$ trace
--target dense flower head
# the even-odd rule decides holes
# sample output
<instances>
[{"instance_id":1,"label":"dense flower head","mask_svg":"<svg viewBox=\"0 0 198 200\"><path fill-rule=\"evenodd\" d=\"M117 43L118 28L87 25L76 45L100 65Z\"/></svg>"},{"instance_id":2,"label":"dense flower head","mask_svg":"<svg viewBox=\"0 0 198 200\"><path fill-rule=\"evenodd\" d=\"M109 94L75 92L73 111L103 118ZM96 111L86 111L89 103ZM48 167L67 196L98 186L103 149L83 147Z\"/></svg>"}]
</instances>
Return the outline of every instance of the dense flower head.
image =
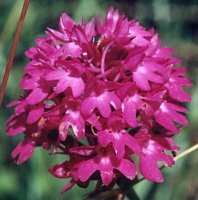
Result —
<instances>
[{"instance_id":1,"label":"dense flower head","mask_svg":"<svg viewBox=\"0 0 198 200\"><path fill-rule=\"evenodd\" d=\"M79 25L64 12L60 18L58 31L48 27L45 37L36 39L36 46L29 49L26 54L30 61L25 68L25 72L20 84L21 89L25 91L23 96L8 106L15 106L15 113L9 120L7 124L8 135L12 136L23 133L25 138L15 149L12 153L12 157L20 164L26 161L33 154L35 147L42 147L55 153L61 150L69 159L49 169L54 176L61 178L70 178L71 180L63 190L63 192L69 189L75 184L86 188L90 180L99 180L106 186L115 183L119 177L132 180L136 177L138 171L148 180L162 183L163 177L158 167L158 162L161 161L171 167L174 163L173 157L166 151L175 151L179 149L175 144L173 136L179 133L181 127L189 124L185 116L187 111L180 103L185 102L190 102L192 97L182 88L191 86L191 82L184 76L186 70L178 65L180 60L172 56L173 49L161 46L159 37L153 29L147 30L136 21L130 20L111 7L108 11L103 23L100 17L92 19L87 24L83 18Z\"/></svg>"}]
</instances>

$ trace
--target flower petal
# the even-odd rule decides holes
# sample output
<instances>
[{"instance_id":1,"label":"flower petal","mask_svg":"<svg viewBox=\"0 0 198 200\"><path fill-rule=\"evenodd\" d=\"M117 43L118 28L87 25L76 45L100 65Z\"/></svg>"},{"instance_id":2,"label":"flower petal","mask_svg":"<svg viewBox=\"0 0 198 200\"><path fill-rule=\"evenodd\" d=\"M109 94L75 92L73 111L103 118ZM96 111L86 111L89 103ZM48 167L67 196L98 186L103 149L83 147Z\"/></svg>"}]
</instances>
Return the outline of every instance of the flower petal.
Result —
<instances>
[{"instance_id":1,"label":"flower petal","mask_svg":"<svg viewBox=\"0 0 198 200\"><path fill-rule=\"evenodd\" d=\"M35 142L29 141L23 141L25 142L21 142L13 151L12 154L11 154L13 158L16 158L18 155L17 164L21 164L31 157L34 151L35 146L34 143Z\"/></svg>"},{"instance_id":2,"label":"flower petal","mask_svg":"<svg viewBox=\"0 0 198 200\"><path fill-rule=\"evenodd\" d=\"M38 105L40 106L35 106L35 107L31 109L33 110L30 110L28 114L27 121L28 124L32 124L39 120L43 114L44 112L44 110L43 105Z\"/></svg>"},{"instance_id":3,"label":"flower petal","mask_svg":"<svg viewBox=\"0 0 198 200\"><path fill-rule=\"evenodd\" d=\"M38 103L45 99L48 95L48 94L47 92L42 90L42 88L35 88L26 98L26 102L31 105L37 104Z\"/></svg>"},{"instance_id":4,"label":"flower petal","mask_svg":"<svg viewBox=\"0 0 198 200\"><path fill-rule=\"evenodd\" d=\"M127 178L131 180L133 180L135 177L137 173L136 168L133 162L129 160L125 159L122 159L121 163L120 164L117 168L117 170L118 170Z\"/></svg>"},{"instance_id":5,"label":"flower petal","mask_svg":"<svg viewBox=\"0 0 198 200\"><path fill-rule=\"evenodd\" d=\"M88 160L80 164L78 170L79 177L80 181L84 182L88 180L93 173L98 170L98 166L97 165L94 161L95 160L89 159L91 160Z\"/></svg>"},{"instance_id":6,"label":"flower petal","mask_svg":"<svg viewBox=\"0 0 198 200\"><path fill-rule=\"evenodd\" d=\"M164 181L162 180L164 180L162 175L158 167L157 163L158 162L151 157L149 156L142 156L140 159L140 173L147 179L151 181L159 182L159 183Z\"/></svg>"}]
</instances>

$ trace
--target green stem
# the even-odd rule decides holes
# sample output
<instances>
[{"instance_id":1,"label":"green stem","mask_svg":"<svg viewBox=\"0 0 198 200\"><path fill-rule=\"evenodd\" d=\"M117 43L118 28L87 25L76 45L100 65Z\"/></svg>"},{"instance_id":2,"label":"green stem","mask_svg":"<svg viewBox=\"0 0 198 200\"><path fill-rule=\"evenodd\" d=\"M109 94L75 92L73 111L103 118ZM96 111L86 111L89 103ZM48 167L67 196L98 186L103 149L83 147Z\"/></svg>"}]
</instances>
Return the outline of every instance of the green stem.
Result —
<instances>
[{"instance_id":1,"label":"green stem","mask_svg":"<svg viewBox=\"0 0 198 200\"><path fill-rule=\"evenodd\" d=\"M179 154L175 157L174 158L175 162L176 161L189 154L198 149L198 143L196 144L184 151Z\"/></svg>"},{"instance_id":2,"label":"green stem","mask_svg":"<svg viewBox=\"0 0 198 200\"><path fill-rule=\"evenodd\" d=\"M20 36L24 21L26 15L30 2L30 0L25 0L23 6L22 10L17 27L16 31L12 45L8 59L8 60L4 74L2 82L0 89L0 108L1 108L5 92L8 80L11 70L14 58L18 44Z\"/></svg>"}]
</instances>

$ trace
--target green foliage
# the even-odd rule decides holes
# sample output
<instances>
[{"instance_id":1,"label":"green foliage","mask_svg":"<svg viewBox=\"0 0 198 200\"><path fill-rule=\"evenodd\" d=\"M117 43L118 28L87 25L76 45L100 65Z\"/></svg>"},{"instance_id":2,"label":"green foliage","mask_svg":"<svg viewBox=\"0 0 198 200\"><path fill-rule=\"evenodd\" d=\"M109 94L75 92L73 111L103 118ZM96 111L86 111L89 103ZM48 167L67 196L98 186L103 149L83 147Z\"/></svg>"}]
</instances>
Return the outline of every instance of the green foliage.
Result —
<instances>
[{"instance_id":1,"label":"green foliage","mask_svg":"<svg viewBox=\"0 0 198 200\"><path fill-rule=\"evenodd\" d=\"M11 200L41 200L45 199L52 200L57 200L70 199L79 200L83 198L86 193L93 190L94 186L92 183L87 189L81 189L75 186L73 189L61 196L59 193L60 189L66 184L67 180L60 180L53 177L48 173L47 169L54 164L65 159L64 155L51 159L51 156L39 148L31 159L21 166L14 165L10 158L10 154L22 136L12 138L6 137L5 127L6 121L12 112L12 109L7 109L6 104L15 99L20 95L19 84L20 77L22 76L24 67L27 61L24 55L24 51L34 44L34 39L39 36L43 36L46 27L56 28L57 26L59 17L62 12L67 12L76 20L80 22L82 16L88 19L98 14L103 16L110 4L123 11L130 17L134 17L147 27L153 26L161 36L163 44L169 45L175 48L178 56L182 58L183 64L188 67L190 79L194 81L194 86L190 91L193 96L193 101L189 107L189 127L185 128L177 139L177 143L183 150L194 144L197 140L198 125L197 121L198 117L198 82L196 82L198 71L198 55L197 45L198 41L197 37L198 33L198 19L194 17L198 10L198 5L196 0L182 1L149 1L145 0L133 1L119 1L113 0L109 1L101 0L48 0L42 1L38 0L34 0L31 4L26 18L8 85L6 95L4 101L3 108L0 112L0 180L0 199ZM134 188L140 198L144 200L156 200L160 199L167 200L194 200L198 199L198 180L195 176L197 175L198 155L194 153L178 161L172 169L168 168L164 170L165 178L165 182L161 184L150 183L146 181L137 184ZM4 69L13 37L18 21L23 1L17 0L0 0L0 7L0 80L2 77ZM168 2L176 2L171 4ZM176 12L180 17L176 16Z\"/></svg>"}]
</instances>

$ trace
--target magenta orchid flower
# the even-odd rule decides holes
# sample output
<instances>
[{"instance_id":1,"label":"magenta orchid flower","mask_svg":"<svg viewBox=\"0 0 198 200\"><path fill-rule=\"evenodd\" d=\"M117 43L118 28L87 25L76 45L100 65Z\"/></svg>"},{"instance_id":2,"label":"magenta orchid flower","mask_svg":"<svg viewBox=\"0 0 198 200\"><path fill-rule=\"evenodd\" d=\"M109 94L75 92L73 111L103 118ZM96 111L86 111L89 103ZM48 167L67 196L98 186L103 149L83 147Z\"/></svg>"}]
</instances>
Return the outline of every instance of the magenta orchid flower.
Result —
<instances>
[{"instance_id":1,"label":"magenta orchid flower","mask_svg":"<svg viewBox=\"0 0 198 200\"><path fill-rule=\"evenodd\" d=\"M61 15L57 31L48 27L45 37L36 39L36 46L29 49L26 54L30 61L25 68L25 73L21 80L20 86L25 94L18 100L9 105L17 107L7 124L7 131L9 136L24 134L24 140L12 151L12 156L20 165L32 156L36 147L41 147L55 154L60 151L68 156L68 160L56 165L49 170L55 177L69 179L69 183L61 192L71 189L75 184L85 188L91 180L97 180L104 186L114 185L119 178L133 181L139 172L150 181L160 182L164 180L158 165L159 161L169 166L174 165L174 158L166 151L176 151L180 150L174 143L173 136L179 133L182 126L187 126L188 122L185 116L187 111L180 102L191 102L191 97L183 88L191 86L191 82L185 76L185 70L178 66L180 60L172 56L173 49L161 46L159 37L153 29L147 30L134 20L130 20L111 7L107 13L103 23L100 16L96 21L92 19L88 23L83 19L81 25L77 23L65 13Z\"/></svg>"}]
</instances>

